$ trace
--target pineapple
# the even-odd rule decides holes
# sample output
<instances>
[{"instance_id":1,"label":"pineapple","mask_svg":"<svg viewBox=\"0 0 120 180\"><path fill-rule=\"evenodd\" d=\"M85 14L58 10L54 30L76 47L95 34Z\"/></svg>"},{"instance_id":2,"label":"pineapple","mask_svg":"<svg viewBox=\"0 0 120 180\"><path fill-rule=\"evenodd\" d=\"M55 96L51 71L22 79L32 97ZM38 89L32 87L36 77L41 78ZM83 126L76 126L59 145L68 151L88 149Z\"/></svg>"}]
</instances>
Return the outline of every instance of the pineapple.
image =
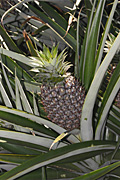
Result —
<instances>
[{"instance_id":1,"label":"pineapple","mask_svg":"<svg viewBox=\"0 0 120 180\"><path fill-rule=\"evenodd\" d=\"M85 92L84 88L80 85L79 81L69 73L67 73L67 70L71 67L71 63L65 62L66 54L65 50L63 50L58 56L58 46L53 46L51 52L44 44L43 51L44 52L38 52L38 58L35 57L34 60L38 65L37 71L38 70L39 71L36 76L38 81L43 83L40 87L40 93L39 93L41 101L44 107L44 108L48 115L48 118L54 123L62 127L68 131L70 131L74 129L79 129L80 127L80 121L82 109L85 97Z\"/></svg>"}]
</instances>

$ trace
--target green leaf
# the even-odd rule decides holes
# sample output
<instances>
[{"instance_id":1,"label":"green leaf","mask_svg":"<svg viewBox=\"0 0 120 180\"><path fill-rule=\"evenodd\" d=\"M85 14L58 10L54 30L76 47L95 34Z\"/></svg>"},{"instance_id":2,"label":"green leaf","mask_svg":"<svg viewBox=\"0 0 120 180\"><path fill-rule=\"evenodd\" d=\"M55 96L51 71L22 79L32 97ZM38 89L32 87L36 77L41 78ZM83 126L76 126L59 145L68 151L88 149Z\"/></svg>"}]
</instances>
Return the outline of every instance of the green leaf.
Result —
<instances>
[{"instance_id":1,"label":"green leaf","mask_svg":"<svg viewBox=\"0 0 120 180\"><path fill-rule=\"evenodd\" d=\"M47 175L48 178L49 176L49 180L58 179L56 180L61 180L62 177L62 180L65 180L67 177L67 179L69 178L73 178L78 176L74 173L76 172L72 172L70 168L70 171L68 168L68 171L65 167L65 169L63 168L62 170L62 167L56 166L52 166L50 167L46 167ZM30 179L28 180L34 180L32 179L36 180L40 179L41 180L42 174L42 168L40 168L27 174L17 179L20 180L26 180Z\"/></svg>"},{"instance_id":2,"label":"green leaf","mask_svg":"<svg viewBox=\"0 0 120 180\"><path fill-rule=\"evenodd\" d=\"M15 179L24 175L41 167L45 166L49 164L52 164L56 162L66 163L70 162L74 162L86 159L97 155L106 151L108 152L114 149L114 143L105 141L88 141L90 142L85 142L73 144L65 147L50 151L50 152L44 154L31 159L27 161L21 165L15 168L1 176L0 175L1 180L5 180L7 179L11 180Z\"/></svg>"},{"instance_id":3,"label":"green leaf","mask_svg":"<svg viewBox=\"0 0 120 180\"><path fill-rule=\"evenodd\" d=\"M2 84L1 77L0 78L0 92L2 96L4 102L6 106L12 108L12 104L10 100L4 87Z\"/></svg>"},{"instance_id":4,"label":"green leaf","mask_svg":"<svg viewBox=\"0 0 120 180\"><path fill-rule=\"evenodd\" d=\"M14 59L27 65L31 67L35 67L35 64L34 66L32 62L31 64L31 59L21 54L8 50L4 49L5 48L0 48L0 53L5 55L9 56Z\"/></svg>"},{"instance_id":5,"label":"green leaf","mask_svg":"<svg viewBox=\"0 0 120 180\"><path fill-rule=\"evenodd\" d=\"M52 137L56 137L59 135L57 134L61 134L66 130L61 127L53 123L52 122L42 118L34 115L32 114L26 113L26 112L14 109L10 109L3 106L0 106L0 118L12 123L25 127L32 128L32 129L41 133L46 136L47 135ZM79 141L75 136L71 135L67 138L68 141L72 143L79 142ZM43 125L45 125L50 128L47 128Z\"/></svg>"},{"instance_id":6,"label":"green leaf","mask_svg":"<svg viewBox=\"0 0 120 180\"><path fill-rule=\"evenodd\" d=\"M72 36L68 33L64 38L64 36L66 32L67 31L60 26L60 25L55 22L50 18L48 17L42 12L32 5L28 4L30 5L28 5L31 10L37 15L38 15L40 19L42 19L43 22L46 23L47 26L52 30L69 46L73 49L76 50L76 41L73 36Z\"/></svg>"},{"instance_id":7,"label":"green leaf","mask_svg":"<svg viewBox=\"0 0 120 180\"><path fill-rule=\"evenodd\" d=\"M26 154L28 155L25 155L21 154L23 155L19 154L2 154L4 153L0 154L0 160L3 162L7 162L21 164L26 161L34 157L36 156L34 155L30 155Z\"/></svg>"},{"instance_id":8,"label":"green leaf","mask_svg":"<svg viewBox=\"0 0 120 180\"><path fill-rule=\"evenodd\" d=\"M105 0L101 1L99 1L98 4L93 20L90 28L90 31L88 31L87 38L86 52L85 61L84 78L85 89L86 87L87 91L89 87L94 76L94 63L97 50L98 39L99 37L99 33L101 22L101 20L103 12L105 1ZM94 9L94 6L93 7Z\"/></svg>"},{"instance_id":9,"label":"green leaf","mask_svg":"<svg viewBox=\"0 0 120 180\"><path fill-rule=\"evenodd\" d=\"M119 167L120 165L120 161L117 162L112 164L99 169L84 175L80 177L78 177L72 180L91 180L89 179L95 180L105 175L115 169Z\"/></svg>"},{"instance_id":10,"label":"green leaf","mask_svg":"<svg viewBox=\"0 0 120 180\"><path fill-rule=\"evenodd\" d=\"M10 83L6 73L5 69L3 65L2 59L2 55L1 58L1 63L4 77L9 90L12 97L12 99L16 100L15 99L15 95Z\"/></svg>"},{"instance_id":11,"label":"green leaf","mask_svg":"<svg viewBox=\"0 0 120 180\"><path fill-rule=\"evenodd\" d=\"M92 2L89 0L84 0L86 9L87 10L87 14L88 18L90 17L90 13L92 8Z\"/></svg>"},{"instance_id":12,"label":"green leaf","mask_svg":"<svg viewBox=\"0 0 120 180\"><path fill-rule=\"evenodd\" d=\"M11 143L6 142L6 140L0 140L0 143L1 147L2 147L6 150L10 152L15 154L19 154L20 156L20 154L25 155L40 155L41 153L39 148L39 150L35 149L34 150L32 146L32 148L25 145L23 145L23 143L19 141L16 140L15 142L14 140L10 141L9 139L7 140L11 142ZM44 148L42 149L47 150L47 147L46 149ZM13 163L18 163L17 161ZM4 161L4 157L3 155L3 159ZM2 154L1 155L2 157Z\"/></svg>"},{"instance_id":13,"label":"green leaf","mask_svg":"<svg viewBox=\"0 0 120 180\"><path fill-rule=\"evenodd\" d=\"M15 80L16 86L19 91L22 102L23 107L26 112L33 114L33 112L28 100L22 87L18 78L17 77L16 75ZM16 94L16 100L19 98ZM18 101L20 105L20 100L18 100ZM17 93L18 95L18 90ZM20 109L21 111L21 106Z\"/></svg>"},{"instance_id":14,"label":"green leaf","mask_svg":"<svg viewBox=\"0 0 120 180\"><path fill-rule=\"evenodd\" d=\"M53 139L37 136L32 134L33 133L29 134L21 133L12 131L8 131L0 130L0 136L1 140L4 140L8 142L9 143L20 145L21 145L32 148L36 149L38 152L38 150L42 150L47 151L52 143L53 141ZM60 146L60 147L64 146L63 142L62 144L61 142L58 147ZM53 147L53 149L55 148L57 147Z\"/></svg>"},{"instance_id":15,"label":"green leaf","mask_svg":"<svg viewBox=\"0 0 120 180\"><path fill-rule=\"evenodd\" d=\"M107 121L107 125L112 124L114 124L112 125L116 127L117 130L117 128L120 129L120 124L119 117L115 116L117 115L111 114L113 115L109 114ZM119 134L120 134L120 133L119 132Z\"/></svg>"},{"instance_id":16,"label":"green leaf","mask_svg":"<svg viewBox=\"0 0 120 180\"><path fill-rule=\"evenodd\" d=\"M58 12L60 11L56 11L55 8L54 8L47 3L43 2L40 2L40 4L43 10L49 15L51 19L55 19L53 20L58 24L64 29L66 30L67 28L68 23L65 19L64 16L63 16ZM69 32L75 39L76 33L75 29L71 27L69 31Z\"/></svg>"},{"instance_id":17,"label":"green leaf","mask_svg":"<svg viewBox=\"0 0 120 180\"><path fill-rule=\"evenodd\" d=\"M92 24L92 22L94 11L95 6L96 2L97 1L94 1L92 9L90 13L90 16L88 24L85 35L84 36L83 46L82 44L81 48L81 52L80 67L80 71L79 69L80 73L80 79L83 84L84 84L84 72L85 68L86 54L88 42L90 29Z\"/></svg>"},{"instance_id":18,"label":"green leaf","mask_svg":"<svg viewBox=\"0 0 120 180\"><path fill-rule=\"evenodd\" d=\"M78 66L80 66L79 61L79 27L80 15L78 16L77 25L77 34L76 32L77 35L76 40L77 38L76 42L77 42L76 46L75 57L75 66L74 69L75 75L79 80L79 76L80 72L79 71L80 67Z\"/></svg>"},{"instance_id":19,"label":"green leaf","mask_svg":"<svg viewBox=\"0 0 120 180\"><path fill-rule=\"evenodd\" d=\"M44 127L42 124L46 124L47 126L55 129L56 131L60 132L62 131L63 133L63 129L58 126L53 124L53 123L42 118L31 114L26 113L26 112L14 109L12 109L2 106L0 106L0 118L5 120L11 123L12 123L25 127L31 128L36 131L40 132L44 134L49 135L53 137L56 137L58 134L54 132L49 129Z\"/></svg>"},{"instance_id":20,"label":"green leaf","mask_svg":"<svg viewBox=\"0 0 120 180\"><path fill-rule=\"evenodd\" d=\"M38 116L40 116L39 111L37 105L36 98L35 100L35 95L33 93L33 100L34 110L34 114Z\"/></svg>"},{"instance_id":21,"label":"green leaf","mask_svg":"<svg viewBox=\"0 0 120 180\"><path fill-rule=\"evenodd\" d=\"M119 46L120 42L120 33L119 33L114 42L111 48L105 57L97 72L96 73L89 90L86 97L82 112L81 123L81 136L82 140L89 140L93 138L93 134L92 123L93 110L95 102L97 95L99 89L105 73L117 50Z\"/></svg>"},{"instance_id":22,"label":"green leaf","mask_svg":"<svg viewBox=\"0 0 120 180\"><path fill-rule=\"evenodd\" d=\"M47 180L47 176L46 167L42 167L42 180Z\"/></svg>"},{"instance_id":23,"label":"green leaf","mask_svg":"<svg viewBox=\"0 0 120 180\"><path fill-rule=\"evenodd\" d=\"M106 23L104 31L102 36L98 50L95 61L96 65L95 66L95 71L97 71L101 62L102 57L103 53L103 49L104 49L105 42L107 38L111 23L113 19L113 16L115 12L116 7L118 3L118 0L115 0L113 4L112 9Z\"/></svg>"},{"instance_id":24,"label":"green leaf","mask_svg":"<svg viewBox=\"0 0 120 180\"><path fill-rule=\"evenodd\" d=\"M20 78L22 78L28 81L34 81L33 78L31 78L29 74L22 68L13 60L9 57L2 54L1 53L2 59L2 61L5 66L7 66L7 70L8 68L9 70L12 74L15 74L15 68L17 73L18 78L22 79ZM14 57L13 58L14 60Z\"/></svg>"},{"instance_id":25,"label":"green leaf","mask_svg":"<svg viewBox=\"0 0 120 180\"><path fill-rule=\"evenodd\" d=\"M22 53L21 52L17 46L8 34L2 26L0 24L0 33L6 43L11 51L14 51L18 53Z\"/></svg>"},{"instance_id":26,"label":"green leaf","mask_svg":"<svg viewBox=\"0 0 120 180\"><path fill-rule=\"evenodd\" d=\"M103 98L102 103L99 109L98 117L97 120L98 118L98 123L96 129L95 139L99 139L102 138L103 135L101 134L104 128L103 129L103 124L105 124L105 122L106 118L111 106L114 99L120 87L120 73L119 75L120 69L120 61L118 65L117 66L117 67L114 72L112 77L104 94Z\"/></svg>"}]
</instances>

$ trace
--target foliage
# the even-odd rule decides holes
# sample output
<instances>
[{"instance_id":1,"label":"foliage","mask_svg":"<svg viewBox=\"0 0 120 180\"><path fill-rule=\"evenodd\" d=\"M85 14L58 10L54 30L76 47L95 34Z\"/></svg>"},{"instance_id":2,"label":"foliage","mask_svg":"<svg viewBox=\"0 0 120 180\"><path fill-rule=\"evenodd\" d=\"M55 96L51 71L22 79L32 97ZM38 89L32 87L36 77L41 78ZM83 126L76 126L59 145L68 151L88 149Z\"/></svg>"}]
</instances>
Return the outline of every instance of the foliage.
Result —
<instances>
[{"instance_id":1,"label":"foliage","mask_svg":"<svg viewBox=\"0 0 120 180\"><path fill-rule=\"evenodd\" d=\"M119 59L120 35L119 29L115 25L113 18L118 4L118 0L116 0L112 3L110 12L107 14L106 8L108 4L107 0L92 1L85 2L85 7L81 7L81 1L77 1L71 8L66 8L57 2L49 1L50 2L40 1L24 0L11 8L2 15L5 10L0 10L2 24L0 25L1 43L0 51L1 57L0 74L1 72L0 81L0 144L1 150L0 154L1 164L0 180L11 179L40 179L44 180L47 179L51 180L56 179L92 179L105 178L110 179L114 178L119 179L120 175L120 147L120 110L114 103L115 98L120 88L120 64ZM81 125L79 133L75 130L71 132L66 133L65 129L60 127L48 120L37 94L40 90L39 85L35 80L35 73L29 70L36 67L36 63L34 63L29 56L37 56L36 49L41 51L44 44L49 47L53 47L53 42L59 43L59 51L67 47L69 54L69 61L74 62L74 73L86 90L86 97L82 112ZM114 72L111 72L109 81L108 79L109 75L108 70L111 66L115 68ZM110 41L106 41L112 30L113 35ZM109 48L104 50L105 44L110 44ZM68 1L68 6L72 4Z\"/></svg>"}]
</instances>

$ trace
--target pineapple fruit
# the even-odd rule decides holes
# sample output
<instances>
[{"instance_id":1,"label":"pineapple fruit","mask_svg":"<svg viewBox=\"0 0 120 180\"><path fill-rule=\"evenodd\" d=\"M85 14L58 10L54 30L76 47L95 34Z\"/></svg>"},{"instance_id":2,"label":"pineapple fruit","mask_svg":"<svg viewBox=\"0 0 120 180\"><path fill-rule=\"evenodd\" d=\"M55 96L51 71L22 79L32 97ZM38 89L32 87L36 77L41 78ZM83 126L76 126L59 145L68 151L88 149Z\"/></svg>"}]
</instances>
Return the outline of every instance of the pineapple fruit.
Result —
<instances>
[{"instance_id":1,"label":"pineapple fruit","mask_svg":"<svg viewBox=\"0 0 120 180\"><path fill-rule=\"evenodd\" d=\"M82 109L85 97L85 89L80 84L78 80L69 73L66 71L70 68L71 64L67 62L65 62L66 54L65 50L63 50L58 56L58 46L53 46L50 53L49 47L48 49L44 44L43 51L38 52L38 57L36 58L35 56L34 60L38 65L38 69L37 67L38 72L36 76L37 80L43 84L40 87L40 93L39 93L41 101L44 107L44 108L48 115L48 118L54 123L62 127L68 131L70 131L74 129L79 129L80 127L80 121Z\"/></svg>"},{"instance_id":2,"label":"pineapple fruit","mask_svg":"<svg viewBox=\"0 0 120 180\"><path fill-rule=\"evenodd\" d=\"M68 131L70 131L74 129L79 129L80 127L80 122L83 104L84 104L85 96L85 90L84 88L76 78L66 71L71 67L71 64L65 61L66 55L66 53L64 49L59 55L58 52L58 46L53 46L50 53L49 47L48 49L44 44L43 51L37 52L38 53L38 57L31 57L37 65L37 68L33 69L36 73L36 69L37 71L36 78L38 82L41 82L40 91L40 93L38 93L40 97L41 103L43 104L44 108L48 115L48 118L54 123L62 127ZM119 108L120 102L120 94L119 92L115 100L116 104ZM110 72L110 75L112 75L112 72Z\"/></svg>"}]
</instances>

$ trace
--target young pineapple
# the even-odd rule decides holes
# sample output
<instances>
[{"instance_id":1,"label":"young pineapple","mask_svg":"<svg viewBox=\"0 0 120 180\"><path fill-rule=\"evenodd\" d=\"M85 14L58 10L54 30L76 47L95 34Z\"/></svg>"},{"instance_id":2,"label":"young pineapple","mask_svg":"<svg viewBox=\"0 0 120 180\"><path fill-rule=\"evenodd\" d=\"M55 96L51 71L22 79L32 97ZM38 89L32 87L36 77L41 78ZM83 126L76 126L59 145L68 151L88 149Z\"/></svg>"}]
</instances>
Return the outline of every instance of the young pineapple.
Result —
<instances>
[{"instance_id":1,"label":"young pineapple","mask_svg":"<svg viewBox=\"0 0 120 180\"><path fill-rule=\"evenodd\" d=\"M53 46L51 53L48 48L44 45L43 49L43 53L42 51L38 52L39 58L34 58L35 62L39 64L38 68L39 72L36 76L38 81L42 83L41 88L40 86L41 91L39 95L42 103L48 115L48 118L53 122L69 131L75 129L79 129L80 127L80 122L82 107L84 102L85 96L85 91L84 89L76 79L69 73L67 73L67 71L70 67L72 65L64 61L66 57L66 53L64 49L58 56L58 46Z\"/></svg>"}]
</instances>

